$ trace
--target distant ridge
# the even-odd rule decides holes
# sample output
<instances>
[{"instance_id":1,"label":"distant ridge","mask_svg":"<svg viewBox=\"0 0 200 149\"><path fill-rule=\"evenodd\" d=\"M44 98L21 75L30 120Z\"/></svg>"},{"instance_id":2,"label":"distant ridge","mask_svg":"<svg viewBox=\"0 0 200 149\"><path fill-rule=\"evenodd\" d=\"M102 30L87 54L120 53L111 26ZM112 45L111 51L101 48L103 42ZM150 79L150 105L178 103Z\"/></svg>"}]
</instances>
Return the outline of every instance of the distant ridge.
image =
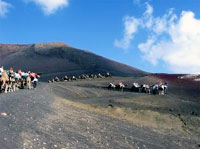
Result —
<instances>
[{"instance_id":1,"label":"distant ridge","mask_svg":"<svg viewBox=\"0 0 200 149\"><path fill-rule=\"evenodd\" d=\"M0 44L0 64L7 68L12 67L15 69L22 69L26 71L30 70L38 72L42 72L46 79L51 76L62 75L79 75L85 73L85 74L90 73L105 73L109 71L112 74L116 76L142 76L148 74L143 71L124 64L119 63L97 55L91 52L78 49L72 47L64 43L56 42L51 43L47 43L29 44Z\"/></svg>"}]
</instances>

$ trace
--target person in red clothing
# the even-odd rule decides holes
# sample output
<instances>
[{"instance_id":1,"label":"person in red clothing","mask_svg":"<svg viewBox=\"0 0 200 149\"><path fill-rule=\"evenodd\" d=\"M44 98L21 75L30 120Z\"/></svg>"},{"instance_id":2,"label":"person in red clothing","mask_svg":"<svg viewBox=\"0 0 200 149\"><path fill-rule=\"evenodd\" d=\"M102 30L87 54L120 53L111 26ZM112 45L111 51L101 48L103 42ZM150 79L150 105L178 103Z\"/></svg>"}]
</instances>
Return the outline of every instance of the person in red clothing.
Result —
<instances>
[{"instance_id":1,"label":"person in red clothing","mask_svg":"<svg viewBox=\"0 0 200 149\"><path fill-rule=\"evenodd\" d=\"M20 68L18 71L18 73L21 77L22 76L22 72Z\"/></svg>"},{"instance_id":2,"label":"person in red clothing","mask_svg":"<svg viewBox=\"0 0 200 149\"><path fill-rule=\"evenodd\" d=\"M36 74L32 72L30 73L31 81L33 81L36 76Z\"/></svg>"}]
</instances>

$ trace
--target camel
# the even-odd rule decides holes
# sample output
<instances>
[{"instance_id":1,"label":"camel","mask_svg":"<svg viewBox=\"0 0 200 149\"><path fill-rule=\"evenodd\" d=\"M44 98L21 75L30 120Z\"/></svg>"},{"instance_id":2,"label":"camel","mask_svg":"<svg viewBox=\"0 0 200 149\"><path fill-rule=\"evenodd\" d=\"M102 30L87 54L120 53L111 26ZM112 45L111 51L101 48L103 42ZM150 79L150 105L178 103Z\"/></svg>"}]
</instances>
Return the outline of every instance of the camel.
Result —
<instances>
[{"instance_id":1,"label":"camel","mask_svg":"<svg viewBox=\"0 0 200 149\"><path fill-rule=\"evenodd\" d=\"M112 83L111 82L108 86L108 89L115 89L116 87L116 85Z\"/></svg>"},{"instance_id":2,"label":"camel","mask_svg":"<svg viewBox=\"0 0 200 149\"><path fill-rule=\"evenodd\" d=\"M69 81L68 75L67 77L65 74L64 79L64 81Z\"/></svg>"},{"instance_id":3,"label":"camel","mask_svg":"<svg viewBox=\"0 0 200 149\"><path fill-rule=\"evenodd\" d=\"M17 84L15 80L15 78L11 77L9 78L8 87L8 92L15 92L17 89Z\"/></svg>"},{"instance_id":4,"label":"camel","mask_svg":"<svg viewBox=\"0 0 200 149\"><path fill-rule=\"evenodd\" d=\"M89 78L89 75L85 75L86 78Z\"/></svg>"},{"instance_id":5,"label":"camel","mask_svg":"<svg viewBox=\"0 0 200 149\"><path fill-rule=\"evenodd\" d=\"M167 88L168 86L164 84L162 84L158 86L159 94L159 95L163 95L166 94L167 90Z\"/></svg>"},{"instance_id":6,"label":"camel","mask_svg":"<svg viewBox=\"0 0 200 149\"><path fill-rule=\"evenodd\" d=\"M151 85L151 89L153 93L154 94L162 95L166 94L167 90L167 85L160 83L161 84L156 84L152 86Z\"/></svg>"},{"instance_id":7,"label":"camel","mask_svg":"<svg viewBox=\"0 0 200 149\"><path fill-rule=\"evenodd\" d=\"M93 78L96 79L97 78L97 74L94 74Z\"/></svg>"},{"instance_id":8,"label":"camel","mask_svg":"<svg viewBox=\"0 0 200 149\"><path fill-rule=\"evenodd\" d=\"M151 91L154 95L159 94L158 84L155 84L151 86Z\"/></svg>"},{"instance_id":9,"label":"camel","mask_svg":"<svg viewBox=\"0 0 200 149\"><path fill-rule=\"evenodd\" d=\"M151 93L150 86L145 84L144 84L142 85L141 86L141 92L150 94Z\"/></svg>"},{"instance_id":10,"label":"camel","mask_svg":"<svg viewBox=\"0 0 200 149\"><path fill-rule=\"evenodd\" d=\"M24 87L25 85L27 89L32 89L34 86L31 81L30 72L29 73L21 72L21 70L17 71L19 72L14 72L13 68L11 68L7 71L5 71L4 72L3 67L1 67L0 86L0 91L5 93L10 92L14 92L18 90L19 89L24 89ZM35 77L38 76L36 73ZM2 71L3 69L3 73Z\"/></svg>"},{"instance_id":11,"label":"camel","mask_svg":"<svg viewBox=\"0 0 200 149\"><path fill-rule=\"evenodd\" d=\"M103 76L99 73L97 76L97 78L103 78Z\"/></svg>"},{"instance_id":12,"label":"camel","mask_svg":"<svg viewBox=\"0 0 200 149\"><path fill-rule=\"evenodd\" d=\"M72 75L71 80L75 80L74 81L78 79L74 76L73 77Z\"/></svg>"},{"instance_id":13,"label":"camel","mask_svg":"<svg viewBox=\"0 0 200 149\"><path fill-rule=\"evenodd\" d=\"M60 82L60 79L56 76L54 80L56 82Z\"/></svg>"},{"instance_id":14,"label":"camel","mask_svg":"<svg viewBox=\"0 0 200 149\"><path fill-rule=\"evenodd\" d=\"M63 77L61 77L60 80L60 82L64 82L65 81Z\"/></svg>"},{"instance_id":15,"label":"camel","mask_svg":"<svg viewBox=\"0 0 200 149\"><path fill-rule=\"evenodd\" d=\"M17 76L15 72L14 72L13 68L10 68L8 74L9 79L8 84L8 92L12 92L16 91L16 80L15 82L16 75L18 78L19 76Z\"/></svg>"},{"instance_id":16,"label":"camel","mask_svg":"<svg viewBox=\"0 0 200 149\"><path fill-rule=\"evenodd\" d=\"M27 89L32 89L32 85L31 78L30 76L27 76L26 81L26 85Z\"/></svg>"},{"instance_id":17,"label":"camel","mask_svg":"<svg viewBox=\"0 0 200 149\"><path fill-rule=\"evenodd\" d=\"M4 92L7 93L8 89L8 84L7 83L9 80L9 78L6 71L5 70L2 74L2 75L0 79L1 84L0 88L1 92L4 88Z\"/></svg>"},{"instance_id":18,"label":"camel","mask_svg":"<svg viewBox=\"0 0 200 149\"><path fill-rule=\"evenodd\" d=\"M80 76L80 79L86 79L86 74L85 76L84 74Z\"/></svg>"},{"instance_id":19,"label":"camel","mask_svg":"<svg viewBox=\"0 0 200 149\"><path fill-rule=\"evenodd\" d=\"M90 74L89 77L89 78L94 79L95 75L94 74Z\"/></svg>"},{"instance_id":20,"label":"camel","mask_svg":"<svg viewBox=\"0 0 200 149\"><path fill-rule=\"evenodd\" d=\"M116 89L121 89L123 91L125 87L126 86L128 85L124 85L124 84L120 82L120 83L116 85Z\"/></svg>"},{"instance_id":21,"label":"camel","mask_svg":"<svg viewBox=\"0 0 200 149\"><path fill-rule=\"evenodd\" d=\"M131 91L135 92L139 92L140 91L140 87L138 83L133 83L133 86L131 87Z\"/></svg>"},{"instance_id":22,"label":"camel","mask_svg":"<svg viewBox=\"0 0 200 149\"><path fill-rule=\"evenodd\" d=\"M108 71L105 76L106 78L111 77L112 77L110 73Z\"/></svg>"}]
</instances>

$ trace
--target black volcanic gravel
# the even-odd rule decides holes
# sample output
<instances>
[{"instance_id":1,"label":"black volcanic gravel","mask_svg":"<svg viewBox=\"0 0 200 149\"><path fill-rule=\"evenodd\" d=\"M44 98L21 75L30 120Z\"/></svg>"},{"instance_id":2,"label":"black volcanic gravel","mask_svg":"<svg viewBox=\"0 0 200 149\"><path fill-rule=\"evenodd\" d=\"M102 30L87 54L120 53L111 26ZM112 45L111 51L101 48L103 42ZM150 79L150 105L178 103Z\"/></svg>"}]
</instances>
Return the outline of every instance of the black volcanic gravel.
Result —
<instances>
[{"instance_id":1,"label":"black volcanic gravel","mask_svg":"<svg viewBox=\"0 0 200 149\"><path fill-rule=\"evenodd\" d=\"M193 148L197 147L197 142L191 140L187 140L175 137L158 134L146 128L142 128L126 121L116 119L96 113L76 107L61 104L55 100L51 85L44 83L40 83L37 89L33 90L21 90L14 93L4 94L0 94L0 113L6 113L7 115L0 114L0 149L15 149L30 148L39 149L45 148L49 149L60 148L112 148L116 149L121 148L150 148L154 149L159 148Z\"/></svg>"}]
</instances>

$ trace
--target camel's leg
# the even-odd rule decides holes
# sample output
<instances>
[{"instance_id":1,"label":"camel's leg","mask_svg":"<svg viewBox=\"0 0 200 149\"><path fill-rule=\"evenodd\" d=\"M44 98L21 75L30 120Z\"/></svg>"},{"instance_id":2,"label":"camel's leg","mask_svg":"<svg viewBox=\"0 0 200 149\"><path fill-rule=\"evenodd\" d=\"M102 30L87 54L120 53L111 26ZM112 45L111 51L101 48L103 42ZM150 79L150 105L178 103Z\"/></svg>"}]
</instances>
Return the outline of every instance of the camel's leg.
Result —
<instances>
[{"instance_id":1,"label":"camel's leg","mask_svg":"<svg viewBox=\"0 0 200 149\"><path fill-rule=\"evenodd\" d=\"M16 85L17 84L13 83L13 90L15 93L16 89Z\"/></svg>"},{"instance_id":2,"label":"camel's leg","mask_svg":"<svg viewBox=\"0 0 200 149\"><path fill-rule=\"evenodd\" d=\"M13 92L13 83L11 81L10 88L10 92Z\"/></svg>"},{"instance_id":3,"label":"camel's leg","mask_svg":"<svg viewBox=\"0 0 200 149\"><path fill-rule=\"evenodd\" d=\"M28 89L31 89L31 83L29 81L28 85Z\"/></svg>"},{"instance_id":4,"label":"camel's leg","mask_svg":"<svg viewBox=\"0 0 200 149\"><path fill-rule=\"evenodd\" d=\"M165 94L167 94L167 88L165 88L164 92L165 90Z\"/></svg>"},{"instance_id":5,"label":"camel's leg","mask_svg":"<svg viewBox=\"0 0 200 149\"><path fill-rule=\"evenodd\" d=\"M6 84L4 93L7 93L8 89L8 85Z\"/></svg>"},{"instance_id":6,"label":"camel's leg","mask_svg":"<svg viewBox=\"0 0 200 149\"><path fill-rule=\"evenodd\" d=\"M31 81L30 84L30 89L33 89L33 85Z\"/></svg>"},{"instance_id":7,"label":"camel's leg","mask_svg":"<svg viewBox=\"0 0 200 149\"><path fill-rule=\"evenodd\" d=\"M8 88L8 92L11 92L11 85L9 83Z\"/></svg>"},{"instance_id":8,"label":"camel's leg","mask_svg":"<svg viewBox=\"0 0 200 149\"><path fill-rule=\"evenodd\" d=\"M19 86L17 85L16 84L15 90L18 91L19 90Z\"/></svg>"},{"instance_id":9,"label":"camel's leg","mask_svg":"<svg viewBox=\"0 0 200 149\"><path fill-rule=\"evenodd\" d=\"M12 83L11 81L10 88L10 92L13 92Z\"/></svg>"}]
</instances>

